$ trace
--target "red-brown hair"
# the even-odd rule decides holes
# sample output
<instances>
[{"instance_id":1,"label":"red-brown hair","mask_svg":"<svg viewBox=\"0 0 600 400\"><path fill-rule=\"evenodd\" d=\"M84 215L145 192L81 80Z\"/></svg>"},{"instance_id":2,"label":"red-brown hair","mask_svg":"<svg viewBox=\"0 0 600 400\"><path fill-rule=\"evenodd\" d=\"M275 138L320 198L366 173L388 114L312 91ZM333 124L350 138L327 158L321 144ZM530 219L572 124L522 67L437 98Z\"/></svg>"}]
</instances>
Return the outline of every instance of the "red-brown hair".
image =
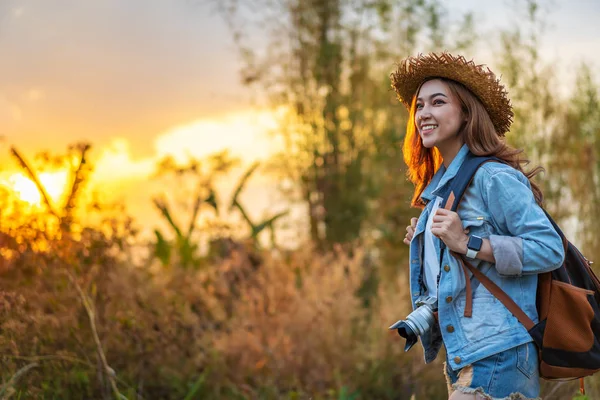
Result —
<instances>
[{"instance_id":1,"label":"red-brown hair","mask_svg":"<svg viewBox=\"0 0 600 400\"><path fill-rule=\"evenodd\" d=\"M543 195L541 189L531 180L534 176L544 169L539 166L527 172L523 170L522 166L528 164L529 160L519 157L523 150L512 148L498 135L487 111L479 99L463 85L455 81L443 78L430 78L439 79L448 85L449 90L460 103L462 111L467 117L466 123L462 126L460 134L471 152L478 156L495 156L521 172L529 179L537 203L542 205ZM407 177L416 186L411 203L414 207L423 208L424 204L420 197L442 163L442 157L439 151L434 147L430 149L424 147L415 123L416 99L420 90L420 86L412 99L406 133L403 145L404 160L408 167Z\"/></svg>"}]
</instances>

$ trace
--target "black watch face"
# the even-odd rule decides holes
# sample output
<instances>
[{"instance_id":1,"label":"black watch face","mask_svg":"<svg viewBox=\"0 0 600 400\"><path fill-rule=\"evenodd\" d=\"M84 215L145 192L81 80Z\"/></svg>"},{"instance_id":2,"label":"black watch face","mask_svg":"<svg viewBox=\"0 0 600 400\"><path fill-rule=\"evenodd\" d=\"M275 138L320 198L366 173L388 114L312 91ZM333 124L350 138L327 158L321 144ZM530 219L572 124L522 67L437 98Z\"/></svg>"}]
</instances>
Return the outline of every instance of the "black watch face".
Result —
<instances>
[{"instance_id":1,"label":"black watch face","mask_svg":"<svg viewBox=\"0 0 600 400\"><path fill-rule=\"evenodd\" d=\"M471 235L468 242L467 247L472 250L476 251L480 251L483 242L482 238L481 238L477 236Z\"/></svg>"}]
</instances>

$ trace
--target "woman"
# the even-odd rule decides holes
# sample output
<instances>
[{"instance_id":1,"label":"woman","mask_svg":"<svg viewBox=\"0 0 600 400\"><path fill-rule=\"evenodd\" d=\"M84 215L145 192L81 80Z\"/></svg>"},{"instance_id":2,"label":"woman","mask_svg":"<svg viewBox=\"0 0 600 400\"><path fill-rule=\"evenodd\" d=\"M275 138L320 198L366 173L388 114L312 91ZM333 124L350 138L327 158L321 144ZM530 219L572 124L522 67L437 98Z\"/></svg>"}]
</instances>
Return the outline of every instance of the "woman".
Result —
<instances>
[{"instance_id":1,"label":"woman","mask_svg":"<svg viewBox=\"0 0 600 400\"><path fill-rule=\"evenodd\" d=\"M519 157L521 151L509 147L503 139L511 124L513 113L506 91L492 72L465 59L442 53L407 58L391 76L393 87L410 114L403 150L409 178L416 185L411 205L422 209L420 217L412 219L404 241L410 248L410 281L413 309L422 298L434 299L438 322L420 336L427 363L434 361L443 343L446 349L445 372L449 387L449 399L534 399L539 397L539 376L536 349L525 327L486 289L470 276L472 295L472 314L465 316L466 278L458 261L449 251L460 254L501 288L537 323L538 319L536 308L537 274L558 268L563 263L564 253L561 239L541 209L542 192L531 179L541 168L525 173L521 167L526 161ZM439 196L448 187L469 152L477 155L496 156L504 162L487 162L479 168L461 200L457 213L444 209Z\"/></svg>"}]
</instances>

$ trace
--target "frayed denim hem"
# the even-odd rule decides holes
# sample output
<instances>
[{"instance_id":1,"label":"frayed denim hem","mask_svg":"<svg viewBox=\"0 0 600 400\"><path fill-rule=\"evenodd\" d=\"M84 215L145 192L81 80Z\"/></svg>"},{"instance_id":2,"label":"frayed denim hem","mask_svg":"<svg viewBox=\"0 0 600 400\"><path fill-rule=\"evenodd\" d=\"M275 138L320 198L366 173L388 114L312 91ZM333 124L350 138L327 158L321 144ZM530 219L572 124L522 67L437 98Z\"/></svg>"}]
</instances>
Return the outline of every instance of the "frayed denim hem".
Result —
<instances>
[{"instance_id":1,"label":"frayed denim hem","mask_svg":"<svg viewBox=\"0 0 600 400\"><path fill-rule=\"evenodd\" d=\"M463 386L459 384L455 384L451 386L454 391L458 391L465 394L476 394L480 395L483 399L488 400L542 400L539 397L535 398L529 398L520 393L511 393L508 397L498 398L493 397L489 395L484 392L483 388L479 387L480 388L472 388Z\"/></svg>"},{"instance_id":2,"label":"frayed denim hem","mask_svg":"<svg viewBox=\"0 0 600 400\"><path fill-rule=\"evenodd\" d=\"M453 390L452 388L452 384L450 376L448 375L447 368L447 363L445 360L443 363L443 372L446 382L448 392L448 396L450 396Z\"/></svg>"}]
</instances>

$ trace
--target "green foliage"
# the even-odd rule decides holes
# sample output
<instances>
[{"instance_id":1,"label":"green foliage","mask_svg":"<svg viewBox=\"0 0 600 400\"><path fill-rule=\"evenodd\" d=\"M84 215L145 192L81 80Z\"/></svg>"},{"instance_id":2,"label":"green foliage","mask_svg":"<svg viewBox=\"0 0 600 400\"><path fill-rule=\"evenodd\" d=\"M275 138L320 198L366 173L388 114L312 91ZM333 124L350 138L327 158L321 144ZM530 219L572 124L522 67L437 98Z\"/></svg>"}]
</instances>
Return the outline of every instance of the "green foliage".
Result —
<instances>
[{"instance_id":1,"label":"green foliage","mask_svg":"<svg viewBox=\"0 0 600 400\"><path fill-rule=\"evenodd\" d=\"M240 202L239 197L243 190L248 180L261 164L259 162L255 162L241 177L232 196L229 211L231 212L235 209L237 209L245 222L246 222L250 230L250 236L249 238L255 246L258 246L258 236L264 229L270 229L272 233L272 244L274 244L274 226L275 222L289 213L289 211L284 211L276 214L258 223L253 223L253 222Z\"/></svg>"},{"instance_id":2,"label":"green foliage","mask_svg":"<svg viewBox=\"0 0 600 400\"><path fill-rule=\"evenodd\" d=\"M515 121L507 138L516 147L524 149L533 165L542 165L548 171L537 179L544 192L545 206L560 224L568 225L569 219L579 221L577 229L569 229L570 239L576 244L592 259L598 259L600 244L594 223L600 216L600 162L600 126L599 87L591 70L585 64L576 69L572 77L575 82L567 98L563 98L557 93L558 79L554 65L543 61L539 53L540 43L546 28L543 3L529 0L522 3L525 20L501 34L502 51L498 60L503 80L507 82L515 114Z\"/></svg>"},{"instance_id":3,"label":"green foliage","mask_svg":"<svg viewBox=\"0 0 600 400\"><path fill-rule=\"evenodd\" d=\"M160 231L156 230L154 232L156 237L155 254L158 259L159 259L164 266L168 265L170 261L171 255L171 248L170 244L166 241Z\"/></svg>"},{"instance_id":4,"label":"green foliage","mask_svg":"<svg viewBox=\"0 0 600 400\"><path fill-rule=\"evenodd\" d=\"M208 374L208 371L204 371L198 378L194 383L185 397L184 400L194 400L192 399L198 398L197 395L204 385L206 378Z\"/></svg>"},{"instance_id":5,"label":"green foliage","mask_svg":"<svg viewBox=\"0 0 600 400\"><path fill-rule=\"evenodd\" d=\"M345 385L340 391L338 396L337 399L340 400L356 400L360 398L360 393L357 391L351 392Z\"/></svg>"},{"instance_id":6,"label":"green foliage","mask_svg":"<svg viewBox=\"0 0 600 400\"><path fill-rule=\"evenodd\" d=\"M8 381L0 387L0 399L7 399L12 396L15 392L14 387L19 379L24 375L30 370L38 366L38 363L32 363L23 367L16 372Z\"/></svg>"},{"instance_id":7,"label":"green foliage","mask_svg":"<svg viewBox=\"0 0 600 400\"><path fill-rule=\"evenodd\" d=\"M175 233L175 239L174 246L179 257L178 262L184 269L194 265L198 265L199 259L197 255L197 247L192 236L194 232L192 228L185 235L174 220L165 199L154 198L154 204L159 211L161 215L168 223ZM157 241L155 247L155 254L165 266L170 263L171 249L171 245L165 240L163 235L157 230L155 230Z\"/></svg>"},{"instance_id":8,"label":"green foliage","mask_svg":"<svg viewBox=\"0 0 600 400\"><path fill-rule=\"evenodd\" d=\"M208 157L208 162L194 159L190 160L187 165L179 165L171 158L165 158L158 164L158 175L174 175L178 177L190 177L196 184L193 203L183 210L190 214L188 225L186 230L176 221L168 202L164 197L153 199L154 205L173 232L174 240L168 241L160 230L154 229L156 240L154 247L154 255L166 266L175 261L171 258L175 253L178 259L174 262L185 268L202 266L211 255L215 253L212 248L208 250L208 257L200 254L198 250L199 232L205 235L210 246L221 243L232 234L226 228L225 233L208 229L200 229L197 224L204 210L211 212L217 222L223 226L227 224L219 204L219 199L214 184L215 179L227 173L237 162L225 152L215 154ZM249 180L261 164L256 161L243 173L236 185L227 209L227 213L231 214L236 211L240 214L249 231L249 237L238 239L243 242L250 241L255 248L259 247L259 235L267 229L271 231L272 242L274 246L275 223L286 215L288 211L279 212L259 222L253 222L242 203L240 197ZM204 170L200 167L204 164L209 164L209 168Z\"/></svg>"},{"instance_id":9,"label":"green foliage","mask_svg":"<svg viewBox=\"0 0 600 400\"><path fill-rule=\"evenodd\" d=\"M596 183L600 182L600 86L596 83L588 66L582 65L577 71L575 88L563 115L563 122L553 135L553 139L559 148L552 164L557 175L561 177L571 194L572 204L568 205L580 222L577 232L577 241L590 259L595 260L600 259L600 240L595 232L597 225L593 222L600 218L600 186Z\"/></svg>"},{"instance_id":10,"label":"green foliage","mask_svg":"<svg viewBox=\"0 0 600 400\"><path fill-rule=\"evenodd\" d=\"M472 16L466 15L460 24L451 23L445 9L436 1L334 1L312 0L301 4L290 0L277 5L263 0L253 9L261 11L253 15L261 32L269 37L269 52L263 52L244 43L251 26L241 22L242 16L236 13L246 2L233 0L222 8L224 17L228 20L245 61L242 73L253 77L245 82L262 85L273 107L287 110L277 132L285 144L283 152L275 158L276 174L297 184L291 200L303 202L307 207L311 240L320 249L330 249L338 243L347 244L360 240L375 241L384 258L397 262L406 255L398 233L414 213L406 207L412 188L404 177L400 151L406 119L406 112L389 91L389 74L396 61L420 48L437 49L467 49L473 45L475 38ZM292 25L283 32L277 23L283 12Z\"/></svg>"}]
</instances>

